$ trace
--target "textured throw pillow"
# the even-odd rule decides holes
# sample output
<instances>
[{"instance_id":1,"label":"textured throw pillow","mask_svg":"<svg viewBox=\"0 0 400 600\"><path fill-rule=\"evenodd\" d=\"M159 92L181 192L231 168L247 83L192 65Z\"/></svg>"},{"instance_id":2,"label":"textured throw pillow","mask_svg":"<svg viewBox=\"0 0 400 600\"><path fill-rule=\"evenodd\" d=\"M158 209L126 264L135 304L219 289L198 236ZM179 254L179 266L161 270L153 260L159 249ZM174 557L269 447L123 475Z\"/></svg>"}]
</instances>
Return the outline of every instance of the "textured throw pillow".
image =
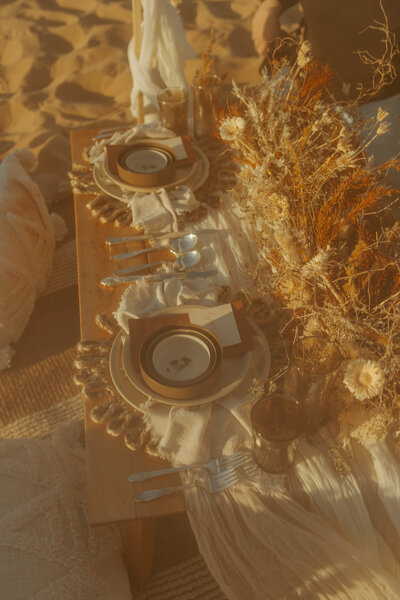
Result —
<instances>
[{"instance_id":1,"label":"textured throw pillow","mask_svg":"<svg viewBox=\"0 0 400 600\"><path fill-rule=\"evenodd\" d=\"M60 225L60 217L54 215L50 216L44 201L38 188L26 173L35 167L35 158L31 151L24 149L16 151L5 158L0 165L0 371L9 365L13 352L9 344L17 341L26 326L33 309L36 297L43 289L51 272L55 242L54 224Z\"/></svg>"},{"instance_id":2,"label":"textured throw pillow","mask_svg":"<svg viewBox=\"0 0 400 600\"><path fill-rule=\"evenodd\" d=\"M79 442L80 426L76 421L54 434L52 440L24 439L0 440L0 598L7 600L132 600L127 573L123 562L121 535L118 527L110 525L91 527L87 520L86 504L85 461L84 450Z\"/></svg>"}]
</instances>

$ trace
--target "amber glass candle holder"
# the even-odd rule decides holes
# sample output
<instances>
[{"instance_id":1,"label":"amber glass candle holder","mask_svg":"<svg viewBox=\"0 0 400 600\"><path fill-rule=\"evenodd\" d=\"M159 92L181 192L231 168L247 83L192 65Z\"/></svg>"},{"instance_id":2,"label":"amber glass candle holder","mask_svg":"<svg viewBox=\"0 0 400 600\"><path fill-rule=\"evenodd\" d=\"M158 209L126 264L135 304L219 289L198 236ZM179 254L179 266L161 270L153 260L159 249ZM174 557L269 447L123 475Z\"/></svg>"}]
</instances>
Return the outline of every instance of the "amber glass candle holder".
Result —
<instances>
[{"instance_id":1,"label":"amber glass candle holder","mask_svg":"<svg viewBox=\"0 0 400 600\"><path fill-rule=\"evenodd\" d=\"M313 432L322 424L327 415L327 408L328 400L336 374L342 360L341 354L337 346L332 342L324 338L311 336L303 338L295 343L292 349L284 385L284 392L296 398L303 407L307 417L307 432Z\"/></svg>"},{"instance_id":2,"label":"amber glass candle holder","mask_svg":"<svg viewBox=\"0 0 400 600\"><path fill-rule=\"evenodd\" d=\"M193 108L194 134L196 138L207 137L212 137L217 131L220 106L221 86L222 82L220 77L215 74L205 74L195 77L192 83L193 99Z\"/></svg>"}]
</instances>

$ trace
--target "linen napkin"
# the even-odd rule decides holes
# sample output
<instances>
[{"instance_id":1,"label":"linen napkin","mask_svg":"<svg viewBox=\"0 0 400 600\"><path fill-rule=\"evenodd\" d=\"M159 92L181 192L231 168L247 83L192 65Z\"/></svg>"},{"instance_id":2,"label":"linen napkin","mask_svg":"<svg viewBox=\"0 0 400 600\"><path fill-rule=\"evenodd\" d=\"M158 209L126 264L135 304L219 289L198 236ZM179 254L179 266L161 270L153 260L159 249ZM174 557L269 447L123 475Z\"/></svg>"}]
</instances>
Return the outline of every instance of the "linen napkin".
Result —
<instances>
[{"instance_id":1,"label":"linen napkin","mask_svg":"<svg viewBox=\"0 0 400 600\"><path fill-rule=\"evenodd\" d=\"M142 227L145 233L177 231L178 227L177 215L195 210L199 205L192 190L188 187L183 185L171 190L163 188L151 193L131 192L121 189L124 200L130 206L132 213L132 226L136 228ZM123 132L116 132L109 138L97 141L92 147L89 153L89 159L92 164L97 164L101 167L107 159L106 145L121 144L128 144L137 139L149 138L161 140L173 137L176 134L156 123L150 123L135 127Z\"/></svg>"},{"instance_id":2,"label":"linen napkin","mask_svg":"<svg viewBox=\"0 0 400 600\"><path fill-rule=\"evenodd\" d=\"M266 342L262 334L256 334L252 363L249 374L233 393L217 401L199 406L193 407L168 406L153 400L150 394L145 406L145 423L153 439L157 444L158 453L176 465L209 460L213 456L232 453L243 447L251 447L250 408L254 398L249 389L252 379L256 375L261 378L265 377L266 365L265 361L266 349ZM153 284L139 282L127 289L115 314L116 319L123 329L128 332L128 319L148 316L166 307L184 304L195 304L215 306L217 302L219 286L202 278L190 281L174 280Z\"/></svg>"},{"instance_id":3,"label":"linen napkin","mask_svg":"<svg viewBox=\"0 0 400 600\"><path fill-rule=\"evenodd\" d=\"M167 192L163 187L156 192L143 195L138 193L130 197L128 203L131 207L134 226L141 226L145 233L160 232L178 231L178 225L177 216L185 212L189 212L197 208L199 204L194 195L191 189L185 186L181 186Z\"/></svg>"}]
</instances>

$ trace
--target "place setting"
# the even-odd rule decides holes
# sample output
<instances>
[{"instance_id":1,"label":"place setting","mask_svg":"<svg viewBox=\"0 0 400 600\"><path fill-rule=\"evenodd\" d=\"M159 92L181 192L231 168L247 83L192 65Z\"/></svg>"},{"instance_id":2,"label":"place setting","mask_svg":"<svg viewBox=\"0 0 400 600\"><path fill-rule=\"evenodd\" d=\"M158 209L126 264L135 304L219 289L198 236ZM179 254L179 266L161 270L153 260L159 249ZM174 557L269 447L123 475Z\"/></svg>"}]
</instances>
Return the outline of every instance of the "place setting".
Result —
<instances>
[{"instance_id":1,"label":"place setting","mask_svg":"<svg viewBox=\"0 0 400 600\"><path fill-rule=\"evenodd\" d=\"M222 399L234 391L248 376L254 357L254 336L263 336L257 325L246 317L242 305L228 304L211 307L183 304L166 308L151 317L126 319L129 331L122 330L117 334L110 353L110 373L115 386L123 398L134 407L143 412L148 398L165 405L176 406L199 406ZM271 358L267 343L265 341L264 372L269 372Z\"/></svg>"},{"instance_id":2,"label":"place setting","mask_svg":"<svg viewBox=\"0 0 400 600\"><path fill-rule=\"evenodd\" d=\"M184 184L194 192L206 181L209 171L209 165L207 157L198 146L193 144L189 136L179 137L159 127L158 132L159 137L153 139L143 138L132 141L132 136L125 133L111 136L116 139L114 144L105 144L104 138L100 144L106 149L94 163L93 172L94 181L103 192L123 202L128 202L130 197L137 193L145 194L151 192L155 192L161 187L167 190ZM141 128L138 132L139 136L145 134L149 131L154 135L157 129L151 129ZM173 137L163 137L168 134Z\"/></svg>"}]
</instances>

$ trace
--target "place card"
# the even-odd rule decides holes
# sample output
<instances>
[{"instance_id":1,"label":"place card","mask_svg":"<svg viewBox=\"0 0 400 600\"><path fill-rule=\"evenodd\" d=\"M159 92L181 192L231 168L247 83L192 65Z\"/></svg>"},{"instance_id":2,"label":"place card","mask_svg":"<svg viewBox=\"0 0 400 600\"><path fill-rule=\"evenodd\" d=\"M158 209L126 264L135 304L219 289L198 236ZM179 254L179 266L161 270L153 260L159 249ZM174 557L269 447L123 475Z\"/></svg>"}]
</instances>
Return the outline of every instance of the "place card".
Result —
<instances>
[{"instance_id":1,"label":"place card","mask_svg":"<svg viewBox=\"0 0 400 600\"><path fill-rule=\"evenodd\" d=\"M191 139L189 135L180 137L170 138L162 140L162 143L172 149L176 155L177 160L176 165L178 167L189 165L198 160L198 156Z\"/></svg>"},{"instance_id":2,"label":"place card","mask_svg":"<svg viewBox=\"0 0 400 600\"><path fill-rule=\"evenodd\" d=\"M251 329L246 316L243 303L239 301L236 302L202 309L189 312L190 322L201 326L212 332L219 340L223 349L224 357L233 357L244 353L254 348L254 343Z\"/></svg>"}]
</instances>

